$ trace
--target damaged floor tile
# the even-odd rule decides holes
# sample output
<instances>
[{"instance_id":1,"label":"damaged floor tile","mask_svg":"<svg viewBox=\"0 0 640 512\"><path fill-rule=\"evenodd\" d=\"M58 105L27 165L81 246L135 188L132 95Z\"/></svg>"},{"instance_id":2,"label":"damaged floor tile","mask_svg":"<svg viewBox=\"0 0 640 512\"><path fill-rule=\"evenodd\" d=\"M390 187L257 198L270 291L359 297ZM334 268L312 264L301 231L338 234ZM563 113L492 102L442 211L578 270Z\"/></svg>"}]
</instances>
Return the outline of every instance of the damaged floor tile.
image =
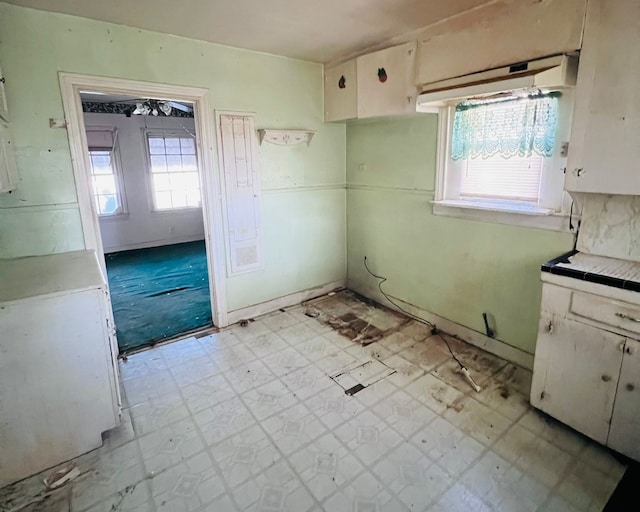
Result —
<instances>
[{"instance_id":1,"label":"damaged floor tile","mask_svg":"<svg viewBox=\"0 0 640 512\"><path fill-rule=\"evenodd\" d=\"M431 335L431 328L345 290L223 330L134 354L121 364L124 411L122 425L104 435L104 446L73 461L81 474L54 491L47 491L42 480L57 467L0 490L0 512L233 512L237 511L336 512L601 511L626 468L611 452L529 406L531 372L451 337L442 335L482 388L478 394L467 383L441 337Z\"/></svg>"}]
</instances>

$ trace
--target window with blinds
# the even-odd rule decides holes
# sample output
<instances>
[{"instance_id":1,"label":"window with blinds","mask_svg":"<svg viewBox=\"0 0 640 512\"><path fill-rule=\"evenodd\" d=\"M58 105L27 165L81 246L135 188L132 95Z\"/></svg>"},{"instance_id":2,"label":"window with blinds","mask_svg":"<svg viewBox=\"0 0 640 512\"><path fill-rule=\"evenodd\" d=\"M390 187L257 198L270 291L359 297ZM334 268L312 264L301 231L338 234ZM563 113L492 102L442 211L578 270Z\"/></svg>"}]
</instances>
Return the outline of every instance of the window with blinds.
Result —
<instances>
[{"instance_id":1,"label":"window with blinds","mask_svg":"<svg viewBox=\"0 0 640 512\"><path fill-rule=\"evenodd\" d=\"M456 105L453 120L451 143L451 163L457 170L459 199L494 199L538 204L541 196L541 184L546 163L553 157L558 119L558 103L559 93L545 93L535 92L529 95L500 95L495 98L466 100Z\"/></svg>"},{"instance_id":2,"label":"window with blinds","mask_svg":"<svg viewBox=\"0 0 640 512\"><path fill-rule=\"evenodd\" d=\"M460 198L494 198L513 201L538 202L545 157L535 154L527 157L515 156L506 159L501 155L496 155L486 158L469 158L459 164L462 166L460 194Z\"/></svg>"}]
</instances>

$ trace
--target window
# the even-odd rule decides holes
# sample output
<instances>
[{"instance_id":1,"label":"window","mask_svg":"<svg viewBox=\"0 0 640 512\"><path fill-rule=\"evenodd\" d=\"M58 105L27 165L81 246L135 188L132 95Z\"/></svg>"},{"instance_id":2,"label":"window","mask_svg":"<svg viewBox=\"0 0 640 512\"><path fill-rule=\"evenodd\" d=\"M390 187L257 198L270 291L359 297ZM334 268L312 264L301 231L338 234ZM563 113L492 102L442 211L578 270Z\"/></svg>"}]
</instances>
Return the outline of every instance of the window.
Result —
<instances>
[{"instance_id":1,"label":"window","mask_svg":"<svg viewBox=\"0 0 640 512\"><path fill-rule=\"evenodd\" d=\"M201 203L200 183L196 155L195 140L191 137L182 135L154 134L147 134L153 201L156 210L167 210L200 207Z\"/></svg>"},{"instance_id":2,"label":"window","mask_svg":"<svg viewBox=\"0 0 640 512\"><path fill-rule=\"evenodd\" d=\"M479 216L471 212L462 215L459 209L478 210L545 216L561 213L563 206L563 170L566 158L566 149L562 142L568 140L572 101L572 93L536 92L513 94L506 93L484 98L466 99L441 109L440 148L441 153L438 171L438 181L433 213L460 216ZM513 218L509 223L528 223Z\"/></svg>"},{"instance_id":3,"label":"window","mask_svg":"<svg viewBox=\"0 0 640 512\"><path fill-rule=\"evenodd\" d=\"M95 201L97 210L100 216L110 216L124 213L123 203L120 185L115 165L114 153L112 150L100 149L89 149L91 168L91 176Z\"/></svg>"}]
</instances>

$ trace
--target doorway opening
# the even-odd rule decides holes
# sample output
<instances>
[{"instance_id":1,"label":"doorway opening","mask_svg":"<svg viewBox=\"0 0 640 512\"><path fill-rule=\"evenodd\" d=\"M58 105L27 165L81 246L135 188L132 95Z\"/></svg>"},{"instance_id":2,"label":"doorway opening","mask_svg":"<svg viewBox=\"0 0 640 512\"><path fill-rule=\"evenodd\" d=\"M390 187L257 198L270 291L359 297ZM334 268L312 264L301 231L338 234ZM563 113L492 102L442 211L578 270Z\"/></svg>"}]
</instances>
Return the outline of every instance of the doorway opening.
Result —
<instances>
[{"instance_id":1,"label":"doorway opening","mask_svg":"<svg viewBox=\"0 0 640 512\"><path fill-rule=\"evenodd\" d=\"M96 251L108 282L119 353L125 353L214 325L224 326L227 318L221 303L224 277L219 269L221 240L216 198L217 179L213 167L213 135L207 128L206 91L194 89L143 83L61 74L71 144L86 247Z\"/></svg>"}]
</instances>

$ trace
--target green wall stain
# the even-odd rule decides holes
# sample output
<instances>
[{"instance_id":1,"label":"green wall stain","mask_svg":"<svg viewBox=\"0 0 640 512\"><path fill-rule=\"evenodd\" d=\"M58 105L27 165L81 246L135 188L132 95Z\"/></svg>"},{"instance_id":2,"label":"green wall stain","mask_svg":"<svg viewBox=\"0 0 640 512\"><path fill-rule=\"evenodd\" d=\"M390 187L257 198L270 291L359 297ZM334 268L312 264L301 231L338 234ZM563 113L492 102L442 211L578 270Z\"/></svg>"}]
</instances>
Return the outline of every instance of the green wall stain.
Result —
<instances>
[{"instance_id":1,"label":"green wall stain","mask_svg":"<svg viewBox=\"0 0 640 512\"><path fill-rule=\"evenodd\" d=\"M388 293L419 307L480 332L485 332L481 312L494 314L499 339L529 353L534 352L541 293L539 270L541 263L570 249L573 237L566 233L467 220L433 215L431 203L435 181L437 124L436 115L422 115L405 118L351 123L347 129L347 197L348 283L351 288L366 294L373 290L378 282L366 273L362 261L365 254L374 271L389 278L384 287Z\"/></svg>"},{"instance_id":2,"label":"green wall stain","mask_svg":"<svg viewBox=\"0 0 640 512\"><path fill-rule=\"evenodd\" d=\"M49 128L49 118L64 118L58 72L67 72L207 88L210 92L210 103L214 109L256 112L256 128L304 128L318 131L310 147L278 148L267 145L258 147L263 190L286 189L278 193L265 193L263 204L265 270L227 279L228 303L232 310L344 278L346 265L345 221L346 215L345 176L345 126L323 124L323 70L319 64L253 52L76 17L28 9L0 3L0 64L7 80L6 89L21 183L14 193L0 195L0 259L82 249L84 245L66 130ZM320 248L332 247L332 257L327 259Z\"/></svg>"}]
</instances>

